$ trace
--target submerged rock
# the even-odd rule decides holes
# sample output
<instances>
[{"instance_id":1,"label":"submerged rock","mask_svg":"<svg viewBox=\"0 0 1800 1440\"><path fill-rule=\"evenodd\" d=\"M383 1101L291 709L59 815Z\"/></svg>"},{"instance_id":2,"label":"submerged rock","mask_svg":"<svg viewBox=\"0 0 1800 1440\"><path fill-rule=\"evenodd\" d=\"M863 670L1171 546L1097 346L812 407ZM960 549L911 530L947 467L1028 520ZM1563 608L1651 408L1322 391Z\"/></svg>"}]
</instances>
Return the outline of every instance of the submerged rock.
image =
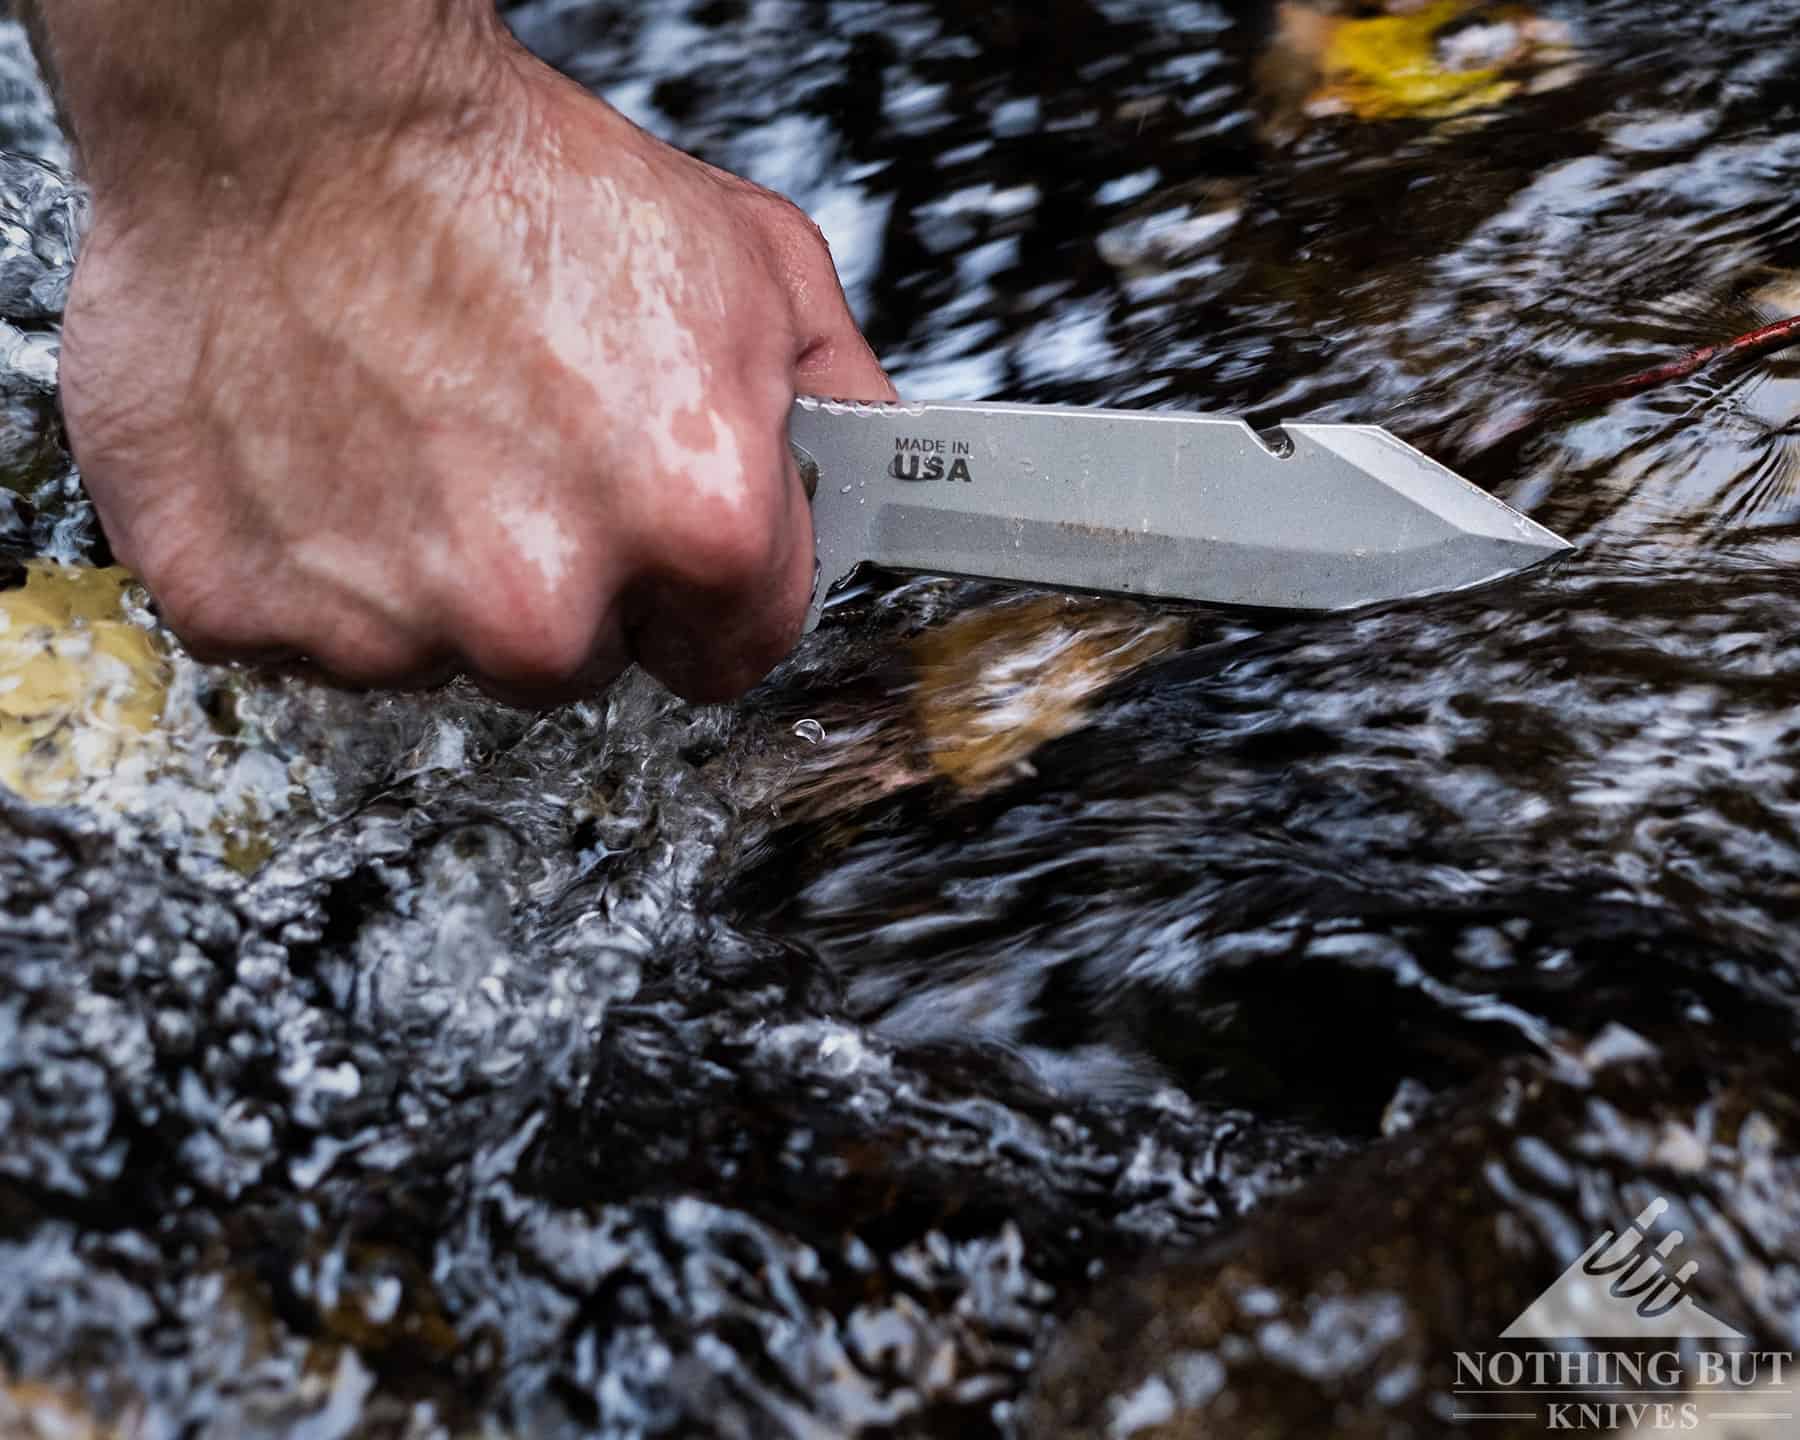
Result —
<instances>
[{"instance_id":1,"label":"submerged rock","mask_svg":"<svg viewBox=\"0 0 1800 1440\"><path fill-rule=\"evenodd\" d=\"M1729 1347L1766 1358L1739 1366L1748 1386L1769 1383L1774 1355L1799 1348L1800 1111L1792 1053L1731 1057L1692 1050L1675 1037L1660 1050L1637 1040L1620 1058L1513 1064L1451 1101L1403 1137L1381 1142L1182 1261L1139 1268L1111 1282L1061 1330L1035 1380L1020 1430L1033 1436L1186 1437L1339 1436L1365 1440L1448 1433L1459 1415L1531 1411L1530 1419L1487 1421L1483 1432L1522 1437L1543 1433L1554 1395L1485 1393L1486 1357L1503 1351L1529 1365L1537 1346L1500 1337L1601 1235L1631 1236L1633 1219L1663 1200L1656 1237L1680 1240L1660 1274L1695 1265L1686 1295L1746 1339ZM1588 1376L1613 1375L1614 1383L1589 1385L1582 1399L1619 1415L1646 1396L1610 1356L1642 1357L1671 1346L1600 1326L1597 1336L1559 1341L1555 1354L1592 1351ZM1688 1371L1662 1362L1651 1400L1705 1414L1746 1408L1731 1386L1691 1398L1686 1385L1698 1378L1690 1347Z\"/></svg>"},{"instance_id":2,"label":"submerged rock","mask_svg":"<svg viewBox=\"0 0 1800 1440\"><path fill-rule=\"evenodd\" d=\"M68 174L45 160L0 148L0 317L17 324L41 324L59 321L65 307L80 242L87 223L88 201L85 189Z\"/></svg>"}]
</instances>

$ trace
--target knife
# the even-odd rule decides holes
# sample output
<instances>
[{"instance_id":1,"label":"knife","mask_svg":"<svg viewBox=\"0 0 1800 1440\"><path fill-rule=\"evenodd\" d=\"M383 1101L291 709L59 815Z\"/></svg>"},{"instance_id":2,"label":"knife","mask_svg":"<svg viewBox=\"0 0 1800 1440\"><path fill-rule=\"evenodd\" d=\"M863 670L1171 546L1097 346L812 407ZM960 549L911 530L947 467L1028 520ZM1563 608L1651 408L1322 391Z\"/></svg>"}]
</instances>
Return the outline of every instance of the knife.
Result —
<instances>
[{"instance_id":1,"label":"knife","mask_svg":"<svg viewBox=\"0 0 1800 1440\"><path fill-rule=\"evenodd\" d=\"M806 629L816 627L826 595L860 563L949 576L1017 581L1065 589L1265 608L1327 611L1477 586L1515 573L1573 548L1558 536L1375 425L1293 422L1262 434L1235 417L995 403L878 404L800 397L789 420L792 448L812 498L819 567Z\"/></svg>"}]
</instances>

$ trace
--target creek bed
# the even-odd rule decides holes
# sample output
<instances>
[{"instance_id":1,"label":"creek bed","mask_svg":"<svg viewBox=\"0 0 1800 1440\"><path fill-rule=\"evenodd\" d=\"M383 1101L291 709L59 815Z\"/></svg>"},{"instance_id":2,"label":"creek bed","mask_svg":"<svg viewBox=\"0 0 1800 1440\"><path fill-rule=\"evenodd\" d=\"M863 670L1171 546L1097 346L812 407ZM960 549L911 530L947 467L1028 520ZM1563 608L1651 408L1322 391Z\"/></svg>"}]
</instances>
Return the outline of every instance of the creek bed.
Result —
<instances>
[{"instance_id":1,"label":"creek bed","mask_svg":"<svg viewBox=\"0 0 1800 1440\"><path fill-rule=\"evenodd\" d=\"M864 576L793 659L741 705L695 710L633 676L593 703L526 717L462 691L374 698L129 649L162 707L157 730L97 772L26 767L48 791L0 804L0 1431L140 1435L1435 1435L1452 1430L1459 1352L1482 1351L1595 1240L1662 1198L1696 1269L1690 1297L1769 1353L1800 1344L1800 1065L1795 1060L1800 841L1800 370L1790 356L1703 376L1488 444L1554 397L1800 310L1800 59L1780 0L1429 7L1436 79L1409 89L1338 64L1339 17L1214 4L527 0L506 12L524 40L672 141L794 195L831 236L854 304L902 391L1385 422L1578 544L1571 560L1477 593L1292 621L886 576ZM53 433L54 320L77 204L56 172L9 164L4 374L14 559L106 560ZM0 35L0 118L11 146L67 163L10 23Z\"/></svg>"}]
</instances>

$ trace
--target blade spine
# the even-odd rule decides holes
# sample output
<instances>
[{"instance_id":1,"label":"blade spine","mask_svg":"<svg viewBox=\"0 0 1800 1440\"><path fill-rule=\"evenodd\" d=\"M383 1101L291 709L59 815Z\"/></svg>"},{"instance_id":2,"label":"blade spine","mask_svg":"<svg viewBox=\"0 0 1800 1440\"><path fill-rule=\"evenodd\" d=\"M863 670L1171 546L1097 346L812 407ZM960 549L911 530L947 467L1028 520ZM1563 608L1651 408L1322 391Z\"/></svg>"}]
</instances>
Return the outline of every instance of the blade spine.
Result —
<instances>
[{"instance_id":1,"label":"blade spine","mask_svg":"<svg viewBox=\"0 0 1800 1440\"><path fill-rule=\"evenodd\" d=\"M1148 423L1197 423L1241 426L1256 433L1242 417L1220 412L1137 409L1008 401L963 401L871 402L834 400L813 396L797 396L794 403L812 414L847 420L868 419L920 418L932 414L982 415L997 414L1080 420L1125 420Z\"/></svg>"}]
</instances>

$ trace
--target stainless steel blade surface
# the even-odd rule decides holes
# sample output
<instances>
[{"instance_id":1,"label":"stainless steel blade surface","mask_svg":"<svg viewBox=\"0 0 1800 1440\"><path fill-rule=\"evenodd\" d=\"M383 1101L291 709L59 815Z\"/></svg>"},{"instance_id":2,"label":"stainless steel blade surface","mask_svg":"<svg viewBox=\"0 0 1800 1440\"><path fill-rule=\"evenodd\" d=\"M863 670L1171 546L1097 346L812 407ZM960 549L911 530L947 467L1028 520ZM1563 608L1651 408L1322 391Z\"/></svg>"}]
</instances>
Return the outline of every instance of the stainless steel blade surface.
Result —
<instances>
[{"instance_id":1,"label":"stainless steel blade surface","mask_svg":"<svg viewBox=\"0 0 1800 1440\"><path fill-rule=\"evenodd\" d=\"M1474 586L1511 574L1571 548L1557 536L1376 426L1293 423L1265 442L1241 420L1229 417L990 403L876 405L801 398L791 416L790 437L804 470L816 472L814 514L820 569L807 628L815 626L826 593L860 562L943 575L1012 580L1072 589L1262 607L1326 611Z\"/></svg>"}]
</instances>

